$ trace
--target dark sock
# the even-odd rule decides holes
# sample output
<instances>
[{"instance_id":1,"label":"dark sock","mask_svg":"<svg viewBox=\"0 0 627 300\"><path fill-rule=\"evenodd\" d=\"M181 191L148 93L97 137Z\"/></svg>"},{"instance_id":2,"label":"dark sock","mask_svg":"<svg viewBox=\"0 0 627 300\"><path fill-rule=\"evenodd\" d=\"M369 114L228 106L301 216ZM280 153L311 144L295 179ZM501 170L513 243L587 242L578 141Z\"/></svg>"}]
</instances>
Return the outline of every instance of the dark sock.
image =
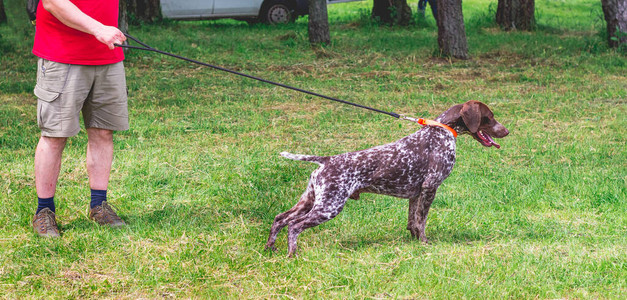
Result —
<instances>
[{"instance_id":1,"label":"dark sock","mask_svg":"<svg viewBox=\"0 0 627 300\"><path fill-rule=\"evenodd\" d=\"M90 207L93 208L102 205L102 202L107 200L107 190L97 190L91 189L91 200Z\"/></svg>"},{"instance_id":2,"label":"dark sock","mask_svg":"<svg viewBox=\"0 0 627 300\"><path fill-rule=\"evenodd\" d=\"M48 208L53 212L55 212L54 195L53 197L47 198L39 198L38 196L38 206L36 212L37 213L39 213L42 209L47 208Z\"/></svg>"}]
</instances>

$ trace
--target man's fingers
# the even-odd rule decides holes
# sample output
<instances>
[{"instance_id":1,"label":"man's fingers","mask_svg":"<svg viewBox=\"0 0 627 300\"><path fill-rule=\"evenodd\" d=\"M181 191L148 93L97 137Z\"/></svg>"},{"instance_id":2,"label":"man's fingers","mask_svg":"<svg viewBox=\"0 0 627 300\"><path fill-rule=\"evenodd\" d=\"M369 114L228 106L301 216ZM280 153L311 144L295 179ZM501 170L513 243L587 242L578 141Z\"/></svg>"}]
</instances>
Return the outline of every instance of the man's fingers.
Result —
<instances>
[{"instance_id":1,"label":"man's fingers","mask_svg":"<svg viewBox=\"0 0 627 300\"><path fill-rule=\"evenodd\" d=\"M97 39L106 45L111 50L115 49L115 44L122 44L126 39L125 35L121 31L115 27L109 26L103 26L101 31L96 34Z\"/></svg>"},{"instance_id":2,"label":"man's fingers","mask_svg":"<svg viewBox=\"0 0 627 300\"><path fill-rule=\"evenodd\" d=\"M111 42L107 43L107 45L111 51L112 50L115 49L116 46L114 45L118 44L122 44L122 42L116 37L111 40Z\"/></svg>"}]
</instances>

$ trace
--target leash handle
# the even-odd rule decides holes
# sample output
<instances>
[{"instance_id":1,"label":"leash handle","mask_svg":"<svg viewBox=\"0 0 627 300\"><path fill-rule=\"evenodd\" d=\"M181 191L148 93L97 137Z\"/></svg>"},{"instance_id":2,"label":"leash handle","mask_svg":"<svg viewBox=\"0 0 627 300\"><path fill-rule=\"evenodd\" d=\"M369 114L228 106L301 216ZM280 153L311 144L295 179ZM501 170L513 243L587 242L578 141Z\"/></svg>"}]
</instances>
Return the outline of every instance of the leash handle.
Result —
<instances>
[{"instance_id":1,"label":"leash handle","mask_svg":"<svg viewBox=\"0 0 627 300\"><path fill-rule=\"evenodd\" d=\"M385 111L359 104L324 95L314 92L275 82L258 77L246 74L221 67L202 62L181 56L156 49L142 42L138 39L126 33L124 33L126 37L143 46L143 47L129 45L113 44L118 47L148 51L151 51L204 66L252 79L277 86L326 99L337 102L365 109L384 114L394 117L394 118L406 120L417 123L418 119L408 117L392 112Z\"/></svg>"}]
</instances>

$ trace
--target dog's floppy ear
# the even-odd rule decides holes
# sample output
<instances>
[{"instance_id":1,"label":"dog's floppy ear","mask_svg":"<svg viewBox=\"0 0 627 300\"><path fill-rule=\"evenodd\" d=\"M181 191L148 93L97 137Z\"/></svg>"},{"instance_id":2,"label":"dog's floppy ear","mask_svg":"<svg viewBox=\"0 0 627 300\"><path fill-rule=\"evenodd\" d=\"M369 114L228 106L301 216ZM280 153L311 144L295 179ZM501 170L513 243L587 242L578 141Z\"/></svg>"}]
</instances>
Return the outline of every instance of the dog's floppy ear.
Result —
<instances>
[{"instance_id":1,"label":"dog's floppy ear","mask_svg":"<svg viewBox=\"0 0 627 300\"><path fill-rule=\"evenodd\" d=\"M469 101L464 103L460 111L463 120L470 132L475 133L477 132L480 125L481 119L481 114L479 102L473 101Z\"/></svg>"}]
</instances>

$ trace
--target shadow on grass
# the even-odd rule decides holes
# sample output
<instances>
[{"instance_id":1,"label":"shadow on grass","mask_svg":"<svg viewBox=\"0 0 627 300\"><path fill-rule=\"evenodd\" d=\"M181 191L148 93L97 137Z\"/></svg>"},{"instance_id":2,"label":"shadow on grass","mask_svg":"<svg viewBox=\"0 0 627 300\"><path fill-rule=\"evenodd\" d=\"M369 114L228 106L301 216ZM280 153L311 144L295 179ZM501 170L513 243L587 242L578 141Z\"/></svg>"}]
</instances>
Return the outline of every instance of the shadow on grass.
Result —
<instances>
[{"instance_id":1,"label":"shadow on grass","mask_svg":"<svg viewBox=\"0 0 627 300\"><path fill-rule=\"evenodd\" d=\"M81 216L80 218L77 218L67 223L58 222L58 224L62 237L64 232L71 231L84 232L92 230L99 225L93 221L90 220Z\"/></svg>"},{"instance_id":2,"label":"shadow on grass","mask_svg":"<svg viewBox=\"0 0 627 300\"><path fill-rule=\"evenodd\" d=\"M337 241L342 247L354 250L376 247L380 246L391 247L401 244L406 245L428 247L433 246L437 246L441 244L472 244L491 241L493 237L487 236L480 236L475 233L470 231L448 232L428 232L428 243L426 244L414 237L406 230L402 232L395 231L394 234L399 234L396 236L391 234L375 238L363 237L356 236Z\"/></svg>"},{"instance_id":3,"label":"shadow on grass","mask_svg":"<svg viewBox=\"0 0 627 300\"><path fill-rule=\"evenodd\" d=\"M127 228L141 235L144 232L152 234L162 234L166 232L190 230L192 228L196 228L200 230L212 230L214 226L221 218L214 209L207 207L198 207L191 205L174 204L172 205L166 205L161 208L157 209L148 210L139 206L116 210L118 214L125 222L127 226L122 228L121 232ZM92 231L96 228L102 228L98 224L88 218L88 216L80 216L72 220L67 223L59 222L61 232L69 231L84 232Z\"/></svg>"}]
</instances>

